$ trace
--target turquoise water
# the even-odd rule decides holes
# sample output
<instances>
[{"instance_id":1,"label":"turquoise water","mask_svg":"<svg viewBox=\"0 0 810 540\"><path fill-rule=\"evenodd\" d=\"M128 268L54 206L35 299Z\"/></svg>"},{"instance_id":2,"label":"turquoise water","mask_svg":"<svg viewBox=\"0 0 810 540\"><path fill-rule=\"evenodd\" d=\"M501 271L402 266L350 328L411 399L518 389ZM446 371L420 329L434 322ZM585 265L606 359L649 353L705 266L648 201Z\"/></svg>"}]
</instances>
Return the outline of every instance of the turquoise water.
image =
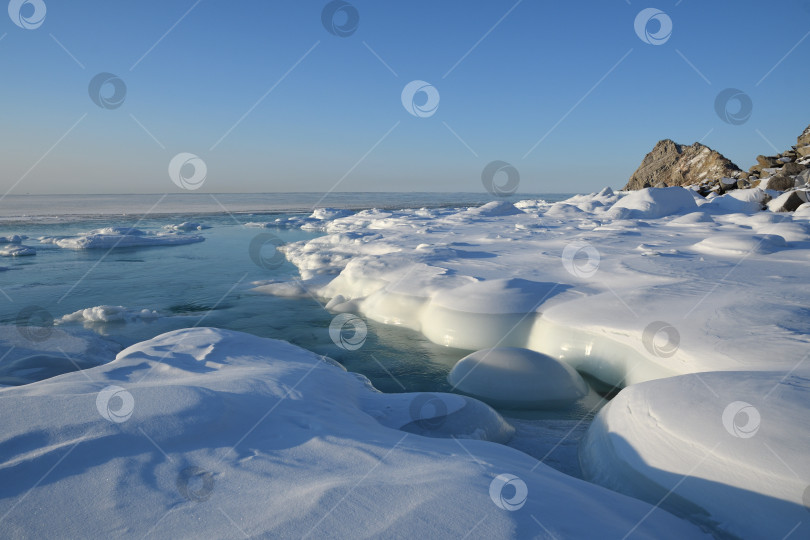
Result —
<instances>
[{"instance_id":1,"label":"turquoise water","mask_svg":"<svg viewBox=\"0 0 810 540\"><path fill-rule=\"evenodd\" d=\"M286 243L313 238L321 234L294 229L264 229L243 226L247 222L264 222L297 214L243 211L262 201L251 203L239 195L234 202L221 194L216 202L204 196L190 198L187 210L181 198L171 201L170 212L143 217L133 211L121 216L119 205L135 210L154 203L158 196L134 196L127 207L127 198L77 199L50 202L51 206L33 196L28 209L19 198L13 213L5 200L5 221L0 227L0 237L18 233L30 237L23 243L38 248L36 257L0 258L0 290L0 324L14 325L22 309L39 305L55 319L81 309L103 305L158 311L163 316L145 321L102 323L69 323L59 326L66 331L88 328L124 347L167 331L192 326L214 326L287 341L340 361L348 370L365 374L383 392L452 391L445 378L455 363L469 352L435 345L412 330L366 321L369 333L361 349L350 351L337 347L329 336L329 325L335 315L323 309L322 300L311 297L281 298L251 291L255 283L270 280L287 281L298 277L297 269L288 262L269 269L256 264L249 248L256 235L271 233ZM153 231L185 221L199 222L212 228L191 233L204 235L206 241L189 245L73 251L35 240L41 236L68 236L107 226L132 227ZM433 196L377 194L341 198L343 207L357 205L391 208L421 206L462 206L486 202L489 198L471 194ZM522 413L522 417L581 418L601 400L594 392L570 411ZM309 202L291 196L283 204L296 208ZM531 197L558 200L561 196L538 195ZM219 204L238 211L225 214ZM104 215L88 215L94 211Z\"/></svg>"}]
</instances>

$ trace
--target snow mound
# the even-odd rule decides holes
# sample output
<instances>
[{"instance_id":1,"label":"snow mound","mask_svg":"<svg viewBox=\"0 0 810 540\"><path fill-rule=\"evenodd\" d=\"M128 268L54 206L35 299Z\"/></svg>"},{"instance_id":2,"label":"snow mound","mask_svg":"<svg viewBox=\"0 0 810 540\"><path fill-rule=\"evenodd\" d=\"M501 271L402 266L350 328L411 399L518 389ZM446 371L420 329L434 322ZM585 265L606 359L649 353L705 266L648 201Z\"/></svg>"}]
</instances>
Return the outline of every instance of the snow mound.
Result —
<instances>
[{"instance_id":1,"label":"snow mound","mask_svg":"<svg viewBox=\"0 0 810 540\"><path fill-rule=\"evenodd\" d=\"M471 532L486 538L524 537L551 534L559 538L623 537L629 530L644 538L704 538L694 526L648 504L565 475L512 448L481 440L427 437L386 426L419 422L421 431L443 430L445 419L451 433L475 433L480 414L464 415L469 398L444 397L437 401L422 393L386 396L371 389L367 381L288 343L223 330L200 328L171 332L125 349L112 362L93 369L18 388L4 388L0 402L0 468L0 508L5 536L102 537L129 536L226 538L240 532L249 537L463 537ZM491 430L498 413L490 412L483 425Z\"/></svg>"},{"instance_id":2,"label":"snow mound","mask_svg":"<svg viewBox=\"0 0 810 540\"><path fill-rule=\"evenodd\" d=\"M767 195L763 189L758 188L733 190L723 195L715 197L708 203L702 206L708 209L715 209L725 213L736 212L754 213L762 210L767 199Z\"/></svg>"},{"instance_id":3,"label":"snow mound","mask_svg":"<svg viewBox=\"0 0 810 540\"><path fill-rule=\"evenodd\" d=\"M454 367L448 376L448 380L456 390L475 397L497 407L517 409L533 409L554 408L569 405L588 394L588 386L580 375L570 366L549 356L526 349L504 347L477 351L461 359Z\"/></svg>"},{"instance_id":4,"label":"snow mound","mask_svg":"<svg viewBox=\"0 0 810 540\"><path fill-rule=\"evenodd\" d=\"M742 233L743 234L720 234L712 235L694 245L693 249L702 252L723 256L738 256L752 253L761 254L768 254L786 247L786 243L783 237L771 234L754 235Z\"/></svg>"},{"instance_id":5,"label":"snow mound","mask_svg":"<svg viewBox=\"0 0 810 540\"><path fill-rule=\"evenodd\" d=\"M23 240L23 237L15 234L16 235L4 236L0 236L0 244L21 244Z\"/></svg>"},{"instance_id":6,"label":"snow mound","mask_svg":"<svg viewBox=\"0 0 810 540\"><path fill-rule=\"evenodd\" d=\"M612 206L608 213L612 217L619 219L652 219L664 217L674 214L687 213L698 209L695 199L690 191L681 187L669 187L667 188L647 188L629 193Z\"/></svg>"},{"instance_id":7,"label":"snow mound","mask_svg":"<svg viewBox=\"0 0 810 540\"><path fill-rule=\"evenodd\" d=\"M174 232L160 233L153 233L134 228L118 227L109 227L99 229L74 237L48 238L43 239L43 243L52 243L62 248L79 250L86 249L103 249L160 246L191 244L204 241L203 236L179 234Z\"/></svg>"},{"instance_id":8,"label":"snow mound","mask_svg":"<svg viewBox=\"0 0 810 540\"><path fill-rule=\"evenodd\" d=\"M132 309L121 306L115 306L104 305L83 309L63 316L55 322L60 323L76 322L87 323L132 322L138 320L151 320L159 317L160 315L157 311L146 309Z\"/></svg>"},{"instance_id":9,"label":"snow mound","mask_svg":"<svg viewBox=\"0 0 810 540\"><path fill-rule=\"evenodd\" d=\"M31 256L36 255L37 251L34 247L13 243L6 244L0 245L0 256L12 257L27 256Z\"/></svg>"},{"instance_id":10,"label":"snow mound","mask_svg":"<svg viewBox=\"0 0 810 540\"><path fill-rule=\"evenodd\" d=\"M698 211L679 216L668 222L668 225L678 226L679 225L692 225L710 223L714 223L714 221L708 213L700 211Z\"/></svg>"},{"instance_id":11,"label":"snow mound","mask_svg":"<svg viewBox=\"0 0 810 540\"><path fill-rule=\"evenodd\" d=\"M810 425L807 421L807 407L810 402L810 378L778 372L711 372L647 382L623 389L597 416L580 445L580 461L586 478L599 484L646 501L661 504L662 508L712 529L718 537L761 538L810 537L807 493L810 476L810 458L805 445L795 442L810 440Z\"/></svg>"},{"instance_id":12,"label":"snow mound","mask_svg":"<svg viewBox=\"0 0 810 540\"><path fill-rule=\"evenodd\" d=\"M467 209L467 210L458 214L466 217L496 217L523 214L524 212L511 203L504 201L492 201L481 206Z\"/></svg>"}]
</instances>

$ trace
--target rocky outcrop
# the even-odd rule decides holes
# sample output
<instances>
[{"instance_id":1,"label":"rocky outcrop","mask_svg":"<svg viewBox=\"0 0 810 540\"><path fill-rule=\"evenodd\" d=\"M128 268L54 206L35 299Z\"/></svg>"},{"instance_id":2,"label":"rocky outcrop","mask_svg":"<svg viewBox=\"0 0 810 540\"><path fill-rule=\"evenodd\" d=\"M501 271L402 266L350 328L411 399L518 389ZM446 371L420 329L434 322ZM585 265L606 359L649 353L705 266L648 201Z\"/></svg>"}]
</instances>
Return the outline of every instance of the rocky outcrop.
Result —
<instances>
[{"instance_id":1,"label":"rocky outcrop","mask_svg":"<svg viewBox=\"0 0 810 540\"><path fill-rule=\"evenodd\" d=\"M644 159L625 187L624 190L637 190L647 187L690 186L703 196L720 195L730 190L759 187L765 190L768 198L774 200L769 205L772 211L785 212L793 211L810 198L810 125L797 137L797 145L775 156L758 155L756 159L757 163L746 172L741 171L737 166L719 153L699 143L690 146L680 145L668 139L659 141L654 148ZM776 192L785 192L783 196Z\"/></svg>"},{"instance_id":2,"label":"rocky outcrop","mask_svg":"<svg viewBox=\"0 0 810 540\"><path fill-rule=\"evenodd\" d=\"M810 156L810 127L809 125L799 137L798 136L797 142L796 151L799 156L804 157Z\"/></svg>"},{"instance_id":3,"label":"rocky outcrop","mask_svg":"<svg viewBox=\"0 0 810 540\"><path fill-rule=\"evenodd\" d=\"M716 151L699 143L695 143L690 146L680 145L668 138L657 143L651 152L647 154L639 167L631 177L624 189L635 190L650 187L697 185L709 182L719 182L722 178L739 179L748 176L739 167ZM726 185L736 187L737 182L726 182Z\"/></svg>"}]
</instances>

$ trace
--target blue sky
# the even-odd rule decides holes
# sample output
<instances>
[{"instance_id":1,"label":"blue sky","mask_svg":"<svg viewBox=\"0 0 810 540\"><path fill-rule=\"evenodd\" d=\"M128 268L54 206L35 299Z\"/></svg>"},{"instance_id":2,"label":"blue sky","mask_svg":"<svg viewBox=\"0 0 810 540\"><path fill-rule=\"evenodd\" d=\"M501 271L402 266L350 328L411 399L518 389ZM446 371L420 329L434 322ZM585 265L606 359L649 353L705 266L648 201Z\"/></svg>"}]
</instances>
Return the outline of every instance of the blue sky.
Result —
<instances>
[{"instance_id":1,"label":"blue sky","mask_svg":"<svg viewBox=\"0 0 810 540\"><path fill-rule=\"evenodd\" d=\"M35 29L22 29L4 15L0 21L0 104L1 191L14 193L158 193L183 191L169 179L168 164L180 151L198 155L209 169L201 192L356 191L482 191L481 170L492 160L504 160L519 169L523 193L595 191L605 185L621 187L656 141L667 137L686 144L701 140L747 169L758 154L788 147L810 121L808 54L810 39L810 1L786 0L778 2L666 0L653 3L619 0L553 2L533 0L352 1L360 19L356 31L345 38L329 33L320 20L326 1L258 0L188 0L123 2L43 0L48 10L43 24ZM412 116L401 104L401 90L414 79L431 83L440 95L438 110L427 118ZM672 20L673 34L661 45L646 44L633 29L638 12L655 6ZM749 119L738 126L724 122L715 112L715 97L726 88L738 88L749 96L754 107ZM116 74L127 86L122 106L107 110L96 105L87 93L90 80L100 72ZM33 5L24 5L23 16L31 16ZM658 23L654 20L646 28L655 35Z\"/></svg>"}]
</instances>

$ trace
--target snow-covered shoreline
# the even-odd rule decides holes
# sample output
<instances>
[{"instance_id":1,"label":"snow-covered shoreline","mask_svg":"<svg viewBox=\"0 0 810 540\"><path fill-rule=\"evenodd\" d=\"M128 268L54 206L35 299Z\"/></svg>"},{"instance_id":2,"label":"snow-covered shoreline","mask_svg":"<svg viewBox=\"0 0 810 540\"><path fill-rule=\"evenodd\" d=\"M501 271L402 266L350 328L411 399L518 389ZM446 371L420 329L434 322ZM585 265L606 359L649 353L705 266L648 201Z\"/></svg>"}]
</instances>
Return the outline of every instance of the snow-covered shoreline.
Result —
<instances>
[{"instance_id":1,"label":"snow-covered shoreline","mask_svg":"<svg viewBox=\"0 0 810 540\"><path fill-rule=\"evenodd\" d=\"M805 536L810 528L810 459L802 450L810 431L805 413L810 407L810 326L806 264L810 261L810 205L788 214L761 210L766 191L756 188L705 199L691 190L677 187L616 194L608 189L556 203L495 201L480 207L351 212L320 210L308 218L261 225L322 230L323 237L277 246L300 271L300 281L250 284L255 292L287 296L317 295L331 311L414 329L436 343L469 351L497 348L466 359L457 389L498 401L542 403L527 388L568 384L560 399L577 399L583 386L571 368L623 389L597 416L578 448L583 482L505 445L516 430L484 402L456 394L380 394L363 377L346 372L323 358L286 343L225 330L202 328L173 331L129 347L107 364L101 346L76 342L76 351L93 348L95 367L0 391L0 470L9 481L0 484L0 521L11 537L61 530L68 536L228 536L233 534L289 536L527 537L637 537L661 538ZM59 324L141 320L160 316L153 310L98 305L63 316ZM511 352L507 347L533 350L547 356ZM516 448L532 446L524 431ZM473 360L489 363L476 376ZM18 365L13 375L24 378L26 365ZM507 391L518 380L521 393ZM54 467L46 482L35 482Z\"/></svg>"},{"instance_id":2,"label":"snow-covered shoreline","mask_svg":"<svg viewBox=\"0 0 810 540\"><path fill-rule=\"evenodd\" d=\"M306 288L325 299L333 311L359 313L375 321L414 328L436 343L472 350L494 347L523 347L550 355L611 385L628 387L619 397L640 395L636 387L652 388L631 408L612 405L599 414L579 450L584 477L668 509L721 535L759 538L801 532L810 481L810 458L792 450L806 439L807 421L796 415L780 418L778 411L797 406L806 413L810 405L810 365L804 363L810 343L810 323L807 316L810 293L806 281L810 249L810 204L788 214L761 209L765 200L780 196L755 187L705 199L689 188L672 187L617 194L608 189L549 205L543 201L499 202L459 211L418 210L391 212L367 211L323 223L324 237L283 247L286 257L298 266ZM673 430L659 413L648 426L636 411L652 411L655 407L674 415L683 410L704 423L674 438L647 438L650 429ZM741 372L766 379L776 390L765 396L761 385L736 384ZM686 477L692 481L711 480L711 490L679 488ZM673 381L693 373L692 379L713 381L705 398L706 384L676 385ZM669 475L663 481L648 464L658 457ZM756 512L764 499L769 503L771 518ZM745 429L756 433L761 422L770 424L749 442ZM509 374L491 384L508 388ZM632 456L615 448L629 446ZM790 385L790 395L777 390Z\"/></svg>"}]
</instances>

